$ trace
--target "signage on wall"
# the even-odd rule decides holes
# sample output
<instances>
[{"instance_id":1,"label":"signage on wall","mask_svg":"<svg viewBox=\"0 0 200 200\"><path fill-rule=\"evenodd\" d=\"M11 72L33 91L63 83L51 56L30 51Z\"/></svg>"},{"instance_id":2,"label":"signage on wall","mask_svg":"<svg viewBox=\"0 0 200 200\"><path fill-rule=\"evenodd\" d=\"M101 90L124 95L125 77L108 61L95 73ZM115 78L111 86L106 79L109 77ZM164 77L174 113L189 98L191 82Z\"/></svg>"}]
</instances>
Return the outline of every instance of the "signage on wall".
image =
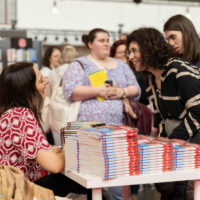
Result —
<instances>
[{"instance_id":1,"label":"signage on wall","mask_svg":"<svg viewBox=\"0 0 200 200\"><path fill-rule=\"evenodd\" d=\"M11 48L17 48L15 49L24 48L26 49L27 48L32 48L32 39L28 38L11 38Z\"/></svg>"}]
</instances>

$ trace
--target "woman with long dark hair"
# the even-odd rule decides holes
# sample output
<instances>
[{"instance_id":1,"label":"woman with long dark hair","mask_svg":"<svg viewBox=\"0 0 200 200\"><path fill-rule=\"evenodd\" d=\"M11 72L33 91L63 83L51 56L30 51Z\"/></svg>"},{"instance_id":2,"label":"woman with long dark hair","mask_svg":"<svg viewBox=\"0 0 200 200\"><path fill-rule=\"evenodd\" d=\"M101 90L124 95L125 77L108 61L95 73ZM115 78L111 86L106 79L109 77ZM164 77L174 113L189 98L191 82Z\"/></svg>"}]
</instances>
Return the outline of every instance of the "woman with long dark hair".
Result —
<instances>
[{"instance_id":1,"label":"woman with long dark hair","mask_svg":"<svg viewBox=\"0 0 200 200\"><path fill-rule=\"evenodd\" d=\"M59 47L55 46L50 46L45 50L42 61L42 66L43 66L41 70L41 72L44 77L48 77L52 69L56 68L61 65L61 51Z\"/></svg>"},{"instance_id":2,"label":"woman with long dark hair","mask_svg":"<svg viewBox=\"0 0 200 200\"><path fill-rule=\"evenodd\" d=\"M25 174L26 178L42 186L53 190L55 195L62 196L66 196L68 192L86 193L86 190L60 173L64 169L65 165L64 150L58 146L52 148L47 141L42 130L41 123L41 111L43 104L43 98L45 98L45 90L48 83L47 79L43 77L37 67L32 63L20 62L5 67L0 76L0 133L0 165L3 164L19 168ZM41 170L42 168L53 174L41 178Z\"/></svg>"},{"instance_id":3,"label":"woman with long dark hair","mask_svg":"<svg viewBox=\"0 0 200 200\"><path fill-rule=\"evenodd\" d=\"M186 17L182 15L178 14L169 18L165 23L164 25L164 29L165 35L175 54L191 62L197 66L200 67L200 39L193 24L191 20Z\"/></svg>"}]
</instances>

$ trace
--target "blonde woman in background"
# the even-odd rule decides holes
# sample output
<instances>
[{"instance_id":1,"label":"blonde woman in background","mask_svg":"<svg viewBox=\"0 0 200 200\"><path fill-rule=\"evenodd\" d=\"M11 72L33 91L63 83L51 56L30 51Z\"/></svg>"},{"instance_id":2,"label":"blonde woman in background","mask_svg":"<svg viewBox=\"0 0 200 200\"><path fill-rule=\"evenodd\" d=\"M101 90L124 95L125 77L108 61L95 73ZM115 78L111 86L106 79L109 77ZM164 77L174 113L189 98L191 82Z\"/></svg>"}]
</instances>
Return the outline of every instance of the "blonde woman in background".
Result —
<instances>
[{"instance_id":1,"label":"blonde woman in background","mask_svg":"<svg viewBox=\"0 0 200 200\"><path fill-rule=\"evenodd\" d=\"M64 45L62 49L61 60L62 65L61 65L58 67L51 70L49 77L49 83L51 94L53 90L55 84L61 81L62 78L65 71L71 62L78 57L78 53L74 47L68 44L66 45Z\"/></svg>"}]
</instances>

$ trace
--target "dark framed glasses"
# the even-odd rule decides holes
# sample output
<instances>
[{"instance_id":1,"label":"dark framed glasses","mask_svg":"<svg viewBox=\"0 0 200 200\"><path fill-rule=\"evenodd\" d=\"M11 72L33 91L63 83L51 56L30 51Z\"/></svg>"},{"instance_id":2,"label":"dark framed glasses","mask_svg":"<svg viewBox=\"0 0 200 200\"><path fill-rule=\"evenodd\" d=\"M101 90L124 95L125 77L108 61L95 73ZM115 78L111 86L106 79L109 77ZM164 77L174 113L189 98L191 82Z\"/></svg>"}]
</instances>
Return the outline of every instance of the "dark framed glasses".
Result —
<instances>
[{"instance_id":1,"label":"dark framed glasses","mask_svg":"<svg viewBox=\"0 0 200 200\"><path fill-rule=\"evenodd\" d=\"M126 55L128 58L131 54L131 53L135 54L137 52L141 50L138 48L131 48L131 49L126 51Z\"/></svg>"}]
</instances>

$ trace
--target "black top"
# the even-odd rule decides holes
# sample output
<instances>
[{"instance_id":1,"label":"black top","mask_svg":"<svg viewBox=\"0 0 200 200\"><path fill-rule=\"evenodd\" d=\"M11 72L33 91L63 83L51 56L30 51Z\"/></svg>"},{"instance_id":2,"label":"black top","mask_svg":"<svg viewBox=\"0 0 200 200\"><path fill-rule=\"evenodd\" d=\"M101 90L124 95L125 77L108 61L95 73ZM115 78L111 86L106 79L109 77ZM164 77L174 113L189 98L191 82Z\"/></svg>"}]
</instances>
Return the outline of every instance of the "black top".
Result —
<instances>
[{"instance_id":1,"label":"black top","mask_svg":"<svg viewBox=\"0 0 200 200\"><path fill-rule=\"evenodd\" d=\"M157 89L153 75L149 75L148 80L148 85L146 90L148 97L152 100L154 108L155 119L154 126L158 127L159 124L159 132L160 136L167 136L164 127L164 122L166 118L176 119L180 119L181 121L180 125L174 129L169 138L177 138L185 140L189 139L191 136L196 134L200 128L200 72L198 68L190 63L182 59L178 58L179 59L172 59L167 63L161 76L161 89L160 91ZM158 105L160 101L160 106Z\"/></svg>"}]
</instances>

